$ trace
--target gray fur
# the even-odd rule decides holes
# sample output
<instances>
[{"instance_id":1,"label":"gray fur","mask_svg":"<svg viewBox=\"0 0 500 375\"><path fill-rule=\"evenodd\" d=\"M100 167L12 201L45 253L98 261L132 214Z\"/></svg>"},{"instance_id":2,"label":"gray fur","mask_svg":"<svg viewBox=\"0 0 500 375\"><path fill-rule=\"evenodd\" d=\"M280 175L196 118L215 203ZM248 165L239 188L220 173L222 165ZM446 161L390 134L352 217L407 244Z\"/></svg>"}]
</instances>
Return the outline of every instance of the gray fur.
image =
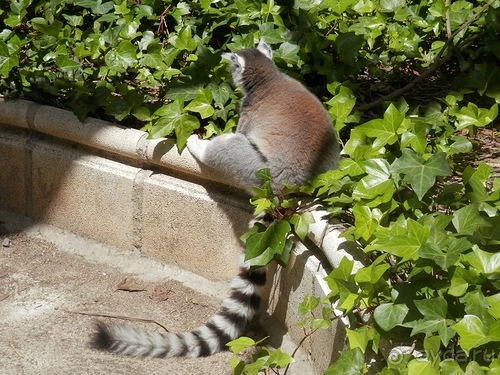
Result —
<instances>
[{"instance_id":1,"label":"gray fur","mask_svg":"<svg viewBox=\"0 0 500 375\"><path fill-rule=\"evenodd\" d=\"M340 148L330 118L322 103L299 82L279 72L272 61L272 51L268 44L262 41L256 49L243 50L236 53L226 53L222 57L229 60L234 83L239 86L244 94L240 110L240 119L235 133L222 135L209 140L202 140L195 136L189 137L187 145L188 149L199 162L224 173L230 182L248 190L253 186L259 186L262 182L254 176L259 169L269 168L276 184L275 189L281 188L283 183L298 185L304 184L313 175L335 168L338 162Z\"/></svg>"}]
</instances>

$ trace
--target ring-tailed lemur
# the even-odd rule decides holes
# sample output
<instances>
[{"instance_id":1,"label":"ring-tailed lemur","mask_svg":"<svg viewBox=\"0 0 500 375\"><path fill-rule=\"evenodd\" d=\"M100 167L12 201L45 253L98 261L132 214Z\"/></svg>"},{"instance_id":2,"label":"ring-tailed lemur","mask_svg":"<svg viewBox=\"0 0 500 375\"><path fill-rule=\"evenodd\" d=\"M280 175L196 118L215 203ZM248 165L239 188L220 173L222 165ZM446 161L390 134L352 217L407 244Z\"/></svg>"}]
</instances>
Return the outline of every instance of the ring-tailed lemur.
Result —
<instances>
[{"instance_id":1,"label":"ring-tailed lemur","mask_svg":"<svg viewBox=\"0 0 500 375\"><path fill-rule=\"evenodd\" d=\"M189 137L187 145L189 150L200 162L222 171L233 183L249 190L260 182L255 175L259 169L269 168L277 189L284 183L303 185L312 175L334 168L339 159L339 145L329 116L319 100L297 81L279 72L272 61L272 51L269 45L261 41L256 49L249 49L223 55L230 63L234 83L241 88L244 94L240 111L240 119L235 133L218 136L211 140L201 140L196 136ZM98 321L91 345L95 348L128 355L160 357L172 357L177 356L198 357L211 355L226 348L226 343L239 337L258 309L262 299L261 292L266 280L265 269L259 269L251 272L248 264L242 260L239 275L230 282L230 296L223 301L221 310L206 323L191 332L177 333L148 332L122 325L108 325Z\"/></svg>"},{"instance_id":2,"label":"ring-tailed lemur","mask_svg":"<svg viewBox=\"0 0 500 375\"><path fill-rule=\"evenodd\" d=\"M257 48L222 54L230 63L234 83L244 92L237 129L235 133L224 134L209 140L202 140L194 135L188 139L187 146L194 157L202 163L220 171L234 184L251 191L250 187L260 185L261 181L256 177L256 171L269 167L276 189L282 188L282 183L302 185L313 175L335 168L339 157L339 145L329 116L322 103L299 82L278 71L272 60L272 51L270 46L261 40Z\"/></svg>"}]
</instances>

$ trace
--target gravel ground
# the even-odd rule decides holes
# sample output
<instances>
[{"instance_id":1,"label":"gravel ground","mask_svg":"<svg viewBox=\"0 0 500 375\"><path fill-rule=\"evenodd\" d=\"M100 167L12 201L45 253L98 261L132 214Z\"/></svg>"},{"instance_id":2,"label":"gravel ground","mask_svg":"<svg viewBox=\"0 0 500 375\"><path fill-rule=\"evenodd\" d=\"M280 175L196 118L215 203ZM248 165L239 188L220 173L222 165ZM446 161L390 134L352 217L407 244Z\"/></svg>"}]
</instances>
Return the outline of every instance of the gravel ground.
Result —
<instances>
[{"instance_id":1,"label":"gravel ground","mask_svg":"<svg viewBox=\"0 0 500 375\"><path fill-rule=\"evenodd\" d=\"M11 220L6 220L5 213L0 212L0 372L5 375L38 374L231 374L229 361L233 354L226 352L204 359L150 359L132 358L98 352L87 347L92 330L93 314L138 318L154 320L172 331L195 328L218 310L220 299L186 288L183 283L159 276L163 268L137 255L104 253L104 259L97 260L99 251L90 251L90 257L79 254L77 249L86 242L63 233L45 233L35 226L25 228L19 232L13 231ZM134 321L128 323L154 330L163 329L154 324ZM119 287L124 280L129 280L124 286ZM56 241L46 239L52 235ZM102 318L109 321L117 318ZM115 259L117 264L110 264Z\"/></svg>"}]
</instances>

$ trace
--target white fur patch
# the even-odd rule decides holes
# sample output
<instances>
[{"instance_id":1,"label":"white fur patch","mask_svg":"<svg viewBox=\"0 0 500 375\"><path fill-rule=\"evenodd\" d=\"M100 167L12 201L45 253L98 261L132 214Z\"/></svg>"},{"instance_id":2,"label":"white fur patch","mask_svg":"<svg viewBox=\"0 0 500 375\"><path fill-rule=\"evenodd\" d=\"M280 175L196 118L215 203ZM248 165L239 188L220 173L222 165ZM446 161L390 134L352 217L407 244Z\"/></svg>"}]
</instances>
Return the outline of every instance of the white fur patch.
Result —
<instances>
[{"instance_id":1,"label":"white fur patch","mask_svg":"<svg viewBox=\"0 0 500 375\"><path fill-rule=\"evenodd\" d=\"M198 331L203 339L205 340L210 349L211 354L216 352L219 351L220 337L216 335L213 331L206 326L204 325L199 328Z\"/></svg>"},{"instance_id":2,"label":"white fur patch","mask_svg":"<svg viewBox=\"0 0 500 375\"><path fill-rule=\"evenodd\" d=\"M192 332L186 332L179 335L183 337L188 348L188 350L186 354L186 357L196 357L199 355L200 349L197 338L196 338Z\"/></svg>"},{"instance_id":3,"label":"white fur patch","mask_svg":"<svg viewBox=\"0 0 500 375\"><path fill-rule=\"evenodd\" d=\"M249 306L247 305L242 305L239 301L232 298L227 298L223 303L223 307L225 308L229 311L240 316L244 316L248 319L252 319L255 314L255 310Z\"/></svg>"},{"instance_id":4,"label":"white fur patch","mask_svg":"<svg viewBox=\"0 0 500 375\"><path fill-rule=\"evenodd\" d=\"M241 335L240 331L236 326L233 321L224 316L218 315L214 315L210 321L210 322L214 324L218 329L224 332L233 339L235 339Z\"/></svg>"},{"instance_id":5,"label":"white fur patch","mask_svg":"<svg viewBox=\"0 0 500 375\"><path fill-rule=\"evenodd\" d=\"M209 141L200 139L198 136L193 134L187 140L187 141L186 145L190 153L198 160L203 162L205 157L206 151L208 144Z\"/></svg>"}]
</instances>

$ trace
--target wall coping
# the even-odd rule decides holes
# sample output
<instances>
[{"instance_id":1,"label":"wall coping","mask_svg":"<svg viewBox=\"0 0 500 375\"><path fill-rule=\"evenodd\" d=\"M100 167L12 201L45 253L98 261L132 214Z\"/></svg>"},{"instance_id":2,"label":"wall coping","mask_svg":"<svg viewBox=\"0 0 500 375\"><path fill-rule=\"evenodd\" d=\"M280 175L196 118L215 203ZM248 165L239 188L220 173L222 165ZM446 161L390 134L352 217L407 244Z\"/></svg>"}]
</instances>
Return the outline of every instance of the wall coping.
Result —
<instances>
[{"instance_id":1,"label":"wall coping","mask_svg":"<svg viewBox=\"0 0 500 375\"><path fill-rule=\"evenodd\" d=\"M137 162L158 166L205 180L209 180L227 185L226 179L215 171L209 175L202 172L198 163L187 150L179 154L174 140L166 138L149 139L146 132L126 127L90 117L82 122L70 111L21 99L15 100L6 100L0 96L0 123L19 128L32 130L64 140L76 143L117 156L131 159Z\"/></svg>"}]
</instances>

